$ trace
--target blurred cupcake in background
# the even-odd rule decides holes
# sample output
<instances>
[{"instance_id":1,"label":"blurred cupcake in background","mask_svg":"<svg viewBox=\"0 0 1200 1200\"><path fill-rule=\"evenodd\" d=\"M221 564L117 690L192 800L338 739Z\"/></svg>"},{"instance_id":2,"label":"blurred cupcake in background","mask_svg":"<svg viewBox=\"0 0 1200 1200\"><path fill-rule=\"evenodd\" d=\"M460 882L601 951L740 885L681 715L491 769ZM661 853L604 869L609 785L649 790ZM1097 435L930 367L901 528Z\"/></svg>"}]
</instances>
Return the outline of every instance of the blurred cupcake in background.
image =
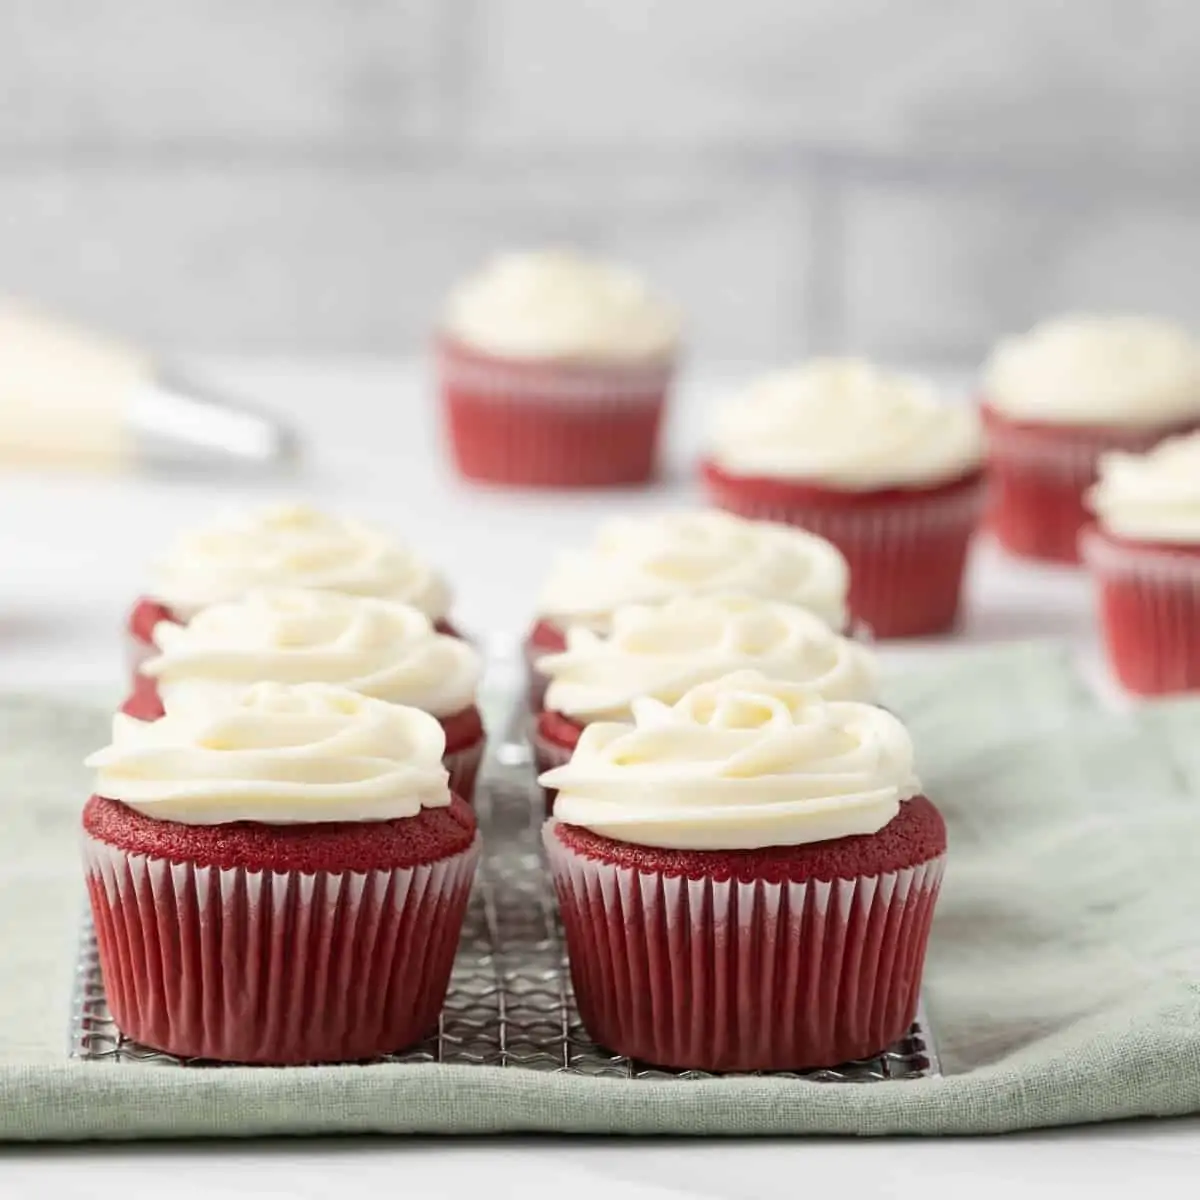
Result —
<instances>
[{"instance_id":1,"label":"blurred cupcake in background","mask_svg":"<svg viewBox=\"0 0 1200 1200\"><path fill-rule=\"evenodd\" d=\"M678 351L678 316L632 271L561 250L501 255L453 291L445 308L436 343L437 369L454 460L461 474L471 480L522 487L599 487L646 483L655 474L661 424Z\"/></svg>"},{"instance_id":2,"label":"blurred cupcake in background","mask_svg":"<svg viewBox=\"0 0 1200 1200\"><path fill-rule=\"evenodd\" d=\"M1200 426L1200 344L1186 329L1144 316L1067 316L1038 326L1023 336L1000 342L985 366L982 384L982 402L993 503L992 523L1002 544L1013 553L1031 558L1070 563L1079 561L1078 533L1088 519L1083 494L1096 479L1099 456L1108 451L1142 452L1164 438Z\"/></svg>"},{"instance_id":3,"label":"blurred cupcake in background","mask_svg":"<svg viewBox=\"0 0 1200 1200\"><path fill-rule=\"evenodd\" d=\"M840 549L850 565L850 613L880 639L945 633L956 624L968 545L983 510L982 436L974 407L944 402L928 383L854 360L820 359L760 378L719 412L702 472L711 497L720 507L750 518L791 523L826 538Z\"/></svg>"},{"instance_id":4,"label":"blurred cupcake in background","mask_svg":"<svg viewBox=\"0 0 1200 1200\"><path fill-rule=\"evenodd\" d=\"M385 532L361 522L327 514L302 504L278 504L243 512L223 514L208 524L181 534L156 564L146 591L133 608L128 621L134 667L154 650L153 631L163 621L184 625L205 607L238 599L255 587L298 587L399 601L419 609L444 632L454 633L447 616L451 598L448 583L430 564Z\"/></svg>"},{"instance_id":5,"label":"blurred cupcake in background","mask_svg":"<svg viewBox=\"0 0 1200 1200\"><path fill-rule=\"evenodd\" d=\"M835 633L820 617L796 606L737 594L681 598L657 605L633 605L617 609L606 635L578 626L568 632L566 650L538 660L538 669L549 681L533 744L539 772L567 763L585 727L596 721L632 721L634 701L644 696L672 705L694 686L746 668L756 670L765 677L805 685L825 699L875 702L878 690L878 673L874 655L866 646Z\"/></svg>"},{"instance_id":6,"label":"blurred cupcake in background","mask_svg":"<svg viewBox=\"0 0 1200 1200\"><path fill-rule=\"evenodd\" d=\"M1096 582L1102 627L1112 668L1123 687L1145 696L1200 689L1200 431L1166 440L1142 455L1114 451L1100 458L1099 481L1089 492L1088 501L1096 516L1096 525L1085 529L1080 539L1083 556Z\"/></svg>"},{"instance_id":7,"label":"blurred cupcake in background","mask_svg":"<svg viewBox=\"0 0 1200 1200\"><path fill-rule=\"evenodd\" d=\"M904 1036L913 1019L946 847L944 820L920 789L910 737L897 718L875 705L823 700L805 687L745 671L697 686L671 707L646 698L633 702L633 723L595 723L587 727L570 762L540 777L559 797L543 835L561 909L573 985L583 1023L594 1040L611 1051L661 1066L716 1071L778 1070L826 1067L875 1054Z\"/></svg>"},{"instance_id":8,"label":"blurred cupcake in background","mask_svg":"<svg viewBox=\"0 0 1200 1200\"><path fill-rule=\"evenodd\" d=\"M808 610L838 632L846 629L848 570L844 557L829 541L786 525L746 520L714 509L615 518L601 525L591 543L558 557L539 594L537 616L526 642L526 659L530 674L530 706L538 712L546 683L535 667L540 656L566 649L568 629L577 625L601 633L611 630L614 612L627 604L658 604L678 597L738 593L783 602Z\"/></svg>"},{"instance_id":9,"label":"blurred cupcake in background","mask_svg":"<svg viewBox=\"0 0 1200 1200\"><path fill-rule=\"evenodd\" d=\"M156 720L165 713L228 706L248 685L262 681L286 684L333 683L361 695L422 710L437 719L445 735L444 759L453 792L470 802L485 744L484 728L475 698L483 667L478 653L462 639L438 633L421 610L397 602L331 592L284 588L252 590L239 600L206 608L187 625L164 621L155 626L151 636L157 652L141 665L123 712L141 720Z\"/></svg>"},{"instance_id":10,"label":"blurred cupcake in background","mask_svg":"<svg viewBox=\"0 0 1200 1200\"><path fill-rule=\"evenodd\" d=\"M186 1058L285 1065L369 1059L413 1045L435 1029L447 989L479 851L475 814L447 785L441 728L430 715L318 683L294 686L260 683L219 709L191 708L148 723L117 715L111 744L87 760L96 771L95 792L83 808L83 857L107 1001L118 1028L137 1043Z\"/></svg>"}]
</instances>

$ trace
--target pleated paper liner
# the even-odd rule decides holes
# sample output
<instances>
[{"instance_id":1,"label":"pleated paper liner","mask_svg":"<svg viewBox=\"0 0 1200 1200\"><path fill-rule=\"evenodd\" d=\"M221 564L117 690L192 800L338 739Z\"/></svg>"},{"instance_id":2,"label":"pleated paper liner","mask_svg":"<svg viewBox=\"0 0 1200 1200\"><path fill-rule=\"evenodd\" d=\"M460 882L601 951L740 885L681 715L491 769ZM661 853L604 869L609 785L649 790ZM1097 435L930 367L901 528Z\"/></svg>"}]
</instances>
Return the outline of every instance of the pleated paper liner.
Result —
<instances>
[{"instance_id":1,"label":"pleated paper liner","mask_svg":"<svg viewBox=\"0 0 1200 1200\"><path fill-rule=\"evenodd\" d=\"M989 479L991 484L990 523L1003 546L1014 554L1039 560L1067 563L1080 562L1079 533L1092 518L1084 499L1087 489L1096 481L1100 456L1109 451L1145 452L1164 438L1196 428L1194 421L1150 428L1099 428L1014 421L983 403L982 408L987 445Z\"/></svg>"},{"instance_id":2,"label":"pleated paper liner","mask_svg":"<svg viewBox=\"0 0 1200 1200\"><path fill-rule=\"evenodd\" d=\"M468 850L422 866L364 872L271 872L196 866L126 851L90 836L84 842L84 856L97 940L103 958L122 968L105 981L107 1003L120 1028L147 1045L171 1047L176 1053L237 1063L295 1063L370 1059L392 1047L415 1044L436 1024L447 986L479 848L479 836Z\"/></svg>"},{"instance_id":3,"label":"pleated paper liner","mask_svg":"<svg viewBox=\"0 0 1200 1200\"><path fill-rule=\"evenodd\" d=\"M934 635L952 629L957 622L968 546L985 509L986 486L978 477L957 485L934 488L894 502L833 504L811 502L799 496L793 502L773 490L760 496L750 483L727 478L708 465L704 477L713 503L744 518L796 525L833 543L845 555L850 567L849 605L854 621L869 628L876 639Z\"/></svg>"},{"instance_id":4,"label":"pleated paper liner","mask_svg":"<svg viewBox=\"0 0 1200 1200\"><path fill-rule=\"evenodd\" d=\"M511 486L569 488L633 485L647 482L656 472L659 438L673 366L670 361L633 366L509 361L470 350L443 339L438 342L436 356L445 421L456 467L466 479Z\"/></svg>"},{"instance_id":5,"label":"pleated paper liner","mask_svg":"<svg viewBox=\"0 0 1200 1200\"><path fill-rule=\"evenodd\" d=\"M724 1071L752 1071L781 1063L797 1067L861 1058L903 1036L915 1014L926 945L944 862L941 857L908 869L863 878L780 883L686 878L594 860L564 844L548 825L544 837L560 901L572 972L586 1025L600 1041L631 1056L684 1069L715 1066Z\"/></svg>"},{"instance_id":6,"label":"pleated paper liner","mask_svg":"<svg viewBox=\"0 0 1200 1200\"><path fill-rule=\"evenodd\" d=\"M1137 695L1156 696L1200 690L1200 548L1130 543L1109 537L1093 526L1081 534L1082 554L1096 585L1099 612L1107 654L1114 675L1125 689Z\"/></svg>"}]
</instances>

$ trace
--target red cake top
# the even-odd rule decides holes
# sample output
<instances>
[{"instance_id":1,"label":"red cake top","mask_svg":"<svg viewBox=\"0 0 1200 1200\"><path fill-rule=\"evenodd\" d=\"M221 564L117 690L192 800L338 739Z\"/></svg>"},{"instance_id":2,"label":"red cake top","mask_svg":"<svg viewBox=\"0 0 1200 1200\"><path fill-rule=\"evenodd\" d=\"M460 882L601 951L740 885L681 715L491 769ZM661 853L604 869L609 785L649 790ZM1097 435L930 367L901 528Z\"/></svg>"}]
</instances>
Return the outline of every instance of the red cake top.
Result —
<instances>
[{"instance_id":1,"label":"red cake top","mask_svg":"<svg viewBox=\"0 0 1200 1200\"><path fill-rule=\"evenodd\" d=\"M590 859L643 871L687 878L770 882L846 879L876 875L912 867L944 853L947 846L946 824L936 807L923 795L903 803L897 816L879 832L793 846L729 851L676 850L642 846L605 837L583 828L559 822L553 826L554 835L564 845Z\"/></svg>"},{"instance_id":2,"label":"red cake top","mask_svg":"<svg viewBox=\"0 0 1200 1200\"><path fill-rule=\"evenodd\" d=\"M189 825L156 819L139 813L120 802L93 796L84 807L83 828L94 838L133 854L222 869L316 872L362 872L405 868L436 861L466 850L473 841L477 828L474 811L457 796L448 808L423 809L416 816L385 821L335 822L275 826L252 822L209 825Z\"/></svg>"}]
</instances>

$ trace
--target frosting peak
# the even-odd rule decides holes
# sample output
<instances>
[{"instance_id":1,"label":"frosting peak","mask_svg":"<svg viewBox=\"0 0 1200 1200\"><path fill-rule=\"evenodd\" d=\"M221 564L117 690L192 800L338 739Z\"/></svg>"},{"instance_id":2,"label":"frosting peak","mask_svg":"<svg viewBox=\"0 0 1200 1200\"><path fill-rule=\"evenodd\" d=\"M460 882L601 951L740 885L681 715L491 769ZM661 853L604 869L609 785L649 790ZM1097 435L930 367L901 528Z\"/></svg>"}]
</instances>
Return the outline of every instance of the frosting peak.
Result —
<instances>
[{"instance_id":1,"label":"frosting peak","mask_svg":"<svg viewBox=\"0 0 1200 1200\"><path fill-rule=\"evenodd\" d=\"M413 605L435 620L445 615L450 600L447 584L429 565L381 531L360 522L333 516L299 504L278 504L248 512L229 514L178 538L151 578L153 596L187 619L204 607L238 598L254 587L275 586L301 587L397 600Z\"/></svg>"},{"instance_id":2,"label":"frosting peak","mask_svg":"<svg viewBox=\"0 0 1200 1200\"><path fill-rule=\"evenodd\" d=\"M844 628L849 571L845 558L831 543L813 534L787 525L752 521L716 509L614 519L602 525L590 547L560 557L539 598L539 614L564 626L582 624L605 630L615 609L623 605L656 603L680 596L737 592L796 605L815 613L835 629Z\"/></svg>"},{"instance_id":3,"label":"frosting peak","mask_svg":"<svg viewBox=\"0 0 1200 1200\"><path fill-rule=\"evenodd\" d=\"M1089 492L1088 500L1102 527L1115 535L1152 542L1192 544L1200 543L1200 432L1165 440L1144 454L1113 452L1100 456L1099 481Z\"/></svg>"},{"instance_id":4,"label":"frosting peak","mask_svg":"<svg viewBox=\"0 0 1200 1200\"><path fill-rule=\"evenodd\" d=\"M472 347L503 356L534 359L637 360L670 355L679 333L676 315L650 292L644 282L633 272L565 251L549 251L501 255L451 293L444 318L444 328L449 335Z\"/></svg>"},{"instance_id":5,"label":"frosting peak","mask_svg":"<svg viewBox=\"0 0 1200 1200\"><path fill-rule=\"evenodd\" d=\"M972 405L946 403L929 384L917 378L884 371L857 360L817 359L796 368L774 372L754 383L720 413L714 431L712 458L719 468L740 476L790 479L856 490L936 484L976 471L982 458L982 434L978 413Z\"/></svg>"},{"instance_id":6,"label":"frosting peak","mask_svg":"<svg viewBox=\"0 0 1200 1200\"><path fill-rule=\"evenodd\" d=\"M261 682L246 689L228 707L170 713L155 722L143 722L119 714L114 718L112 743L85 760L97 773L95 792L157 819L202 825L248 821L272 824L388 820L416 815L424 807L446 807L451 803L447 772L441 763L445 739L440 724L430 715L323 684L285 685Z\"/></svg>"},{"instance_id":7,"label":"frosting peak","mask_svg":"<svg viewBox=\"0 0 1200 1200\"><path fill-rule=\"evenodd\" d=\"M167 710L200 703L225 704L250 683L265 680L282 683L325 682L396 704L410 705L442 718L472 707L482 667L477 653L464 640L436 633L428 617L414 607L396 602L339 593L287 588L252 589L242 599L203 609L187 626L161 621L152 634L159 653L141 666L142 672L157 679L159 693Z\"/></svg>"},{"instance_id":8,"label":"frosting peak","mask_svg":"<svg viewBox=\"0 0 1200 1200\"><path fill-rule=\"evenodd\" d=\"M1167 322L1139 316L1067 316L1040 325L1021 337L1006 339L997 346L985 367L984 387L988 403L998 411L1015 418L1041 419L1082 425L1136 427L1177 422L1200 416L1200 344L1187 330Z\"/></svg>"},{"instance_id":9,"label":"frosting peak","mask_svg":"<svg viewBox=\"0 0 1200 1200\"><path fill-rule=\"evenodd\" d=\"M618 840L642 845L687 850L729 850L794 845L877 832L895 818L901 803L921 792L914 770L912 741L900 721L881 708L852 702L827 702L803 686L769 679L756 671L743 671L695 687L672 707L647 698L633 702L634 725L598 723L585 728L570 762L539 777L545 787L558 789L554 817Z\"/></svg>"},{"instance_id":10,"label":"frosting peak","mask_svg":"<svg viewBox=\"0 0 1200 1200\"><path fill-rule=\"evenodd\" d=\"M633 700L646 696L672 704L697 684L751 667L770 677L804 684L827 699L873 701L878 684L874 657L867 648L833 632L821 618L796 606L743 595L706 596L682 597L654 606L626 606L615 610L609 634L599 634L582 626L568 629L566 651L539 659L536 668L550 678L545 707L580 721L630 720Z\"/></svg>"}]
</instances>

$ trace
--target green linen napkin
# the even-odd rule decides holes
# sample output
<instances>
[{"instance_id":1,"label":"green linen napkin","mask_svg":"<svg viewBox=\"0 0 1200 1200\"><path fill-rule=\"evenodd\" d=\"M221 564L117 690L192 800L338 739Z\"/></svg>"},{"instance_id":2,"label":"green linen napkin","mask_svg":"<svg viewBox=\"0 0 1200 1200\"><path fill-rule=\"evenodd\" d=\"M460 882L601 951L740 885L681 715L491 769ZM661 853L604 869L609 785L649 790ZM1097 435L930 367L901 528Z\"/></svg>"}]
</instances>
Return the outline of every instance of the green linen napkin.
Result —
<instances>
[{"instance_id":1,"label":"green linen napkin","mask_svg":"<svg viewBox=\"0 0 1200 1200\"><path fill-rule=\"evenodd\" d=\"M183 1070L167 1067L75 1063L65 1059L69 989L81 893L75 847L77 814L88 782L78 760L105 737L106 718L96 711L25 697L0 702L0 1139L171 1137L325 1132L474 1133L527 1130L648 1134L977 1133L1200 1110L1200 702L1162 703L1125 714L1106 712L1079 681L1065 649L1041 644L955 652L891 679L887 701L908 719L916 740L922 777L950 823L951 855L928 964L925 993L946 1076L917 1082L844 1085L761 1079L661 1082L584 1078L512 1069L422 1066Z\"/></svg>"}]
</instances>

